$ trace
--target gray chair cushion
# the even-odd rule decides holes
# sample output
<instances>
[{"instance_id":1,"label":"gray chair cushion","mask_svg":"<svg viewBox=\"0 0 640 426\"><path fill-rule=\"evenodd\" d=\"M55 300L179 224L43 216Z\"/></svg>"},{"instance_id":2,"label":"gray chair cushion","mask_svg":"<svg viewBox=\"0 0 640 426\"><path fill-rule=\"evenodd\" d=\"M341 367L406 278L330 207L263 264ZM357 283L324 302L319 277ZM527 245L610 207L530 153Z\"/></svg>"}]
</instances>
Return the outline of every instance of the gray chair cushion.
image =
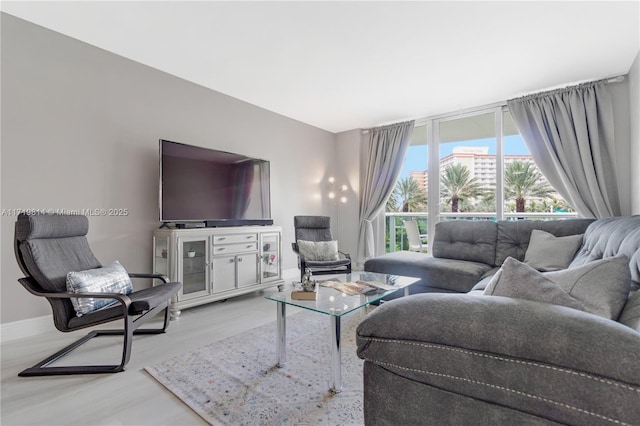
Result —
<instances>
[{"instance_id":1,"label":"gray chair cushion","mask_svg":"<svg viewBox=\"0 0 640 426\"><path fill-rule=\"evenodd\" d=\"M478 262L493 265L495 257L496 237L497 224L492 221L479 221L457 220L454 221L443 221L436 224L434 240L432 246L433 257Z\"/></svg>"},{"instance_id":2,"label":"gray chair cushion","mask_svg":"<svg viewBox=\"0 0 640 426\"><path fill-rule=\"evenodd\" d=\"M46 291L66 292L66 276L69 271L79 271L97 268L102 266L92 253L85 236L28 240L23 242L20 247L23 259L30 273Z\"/></svg>"},{"instance_id":3,"label":"gray chair cushion","mask_svg":"<svg viewBox=\"0 0 640 426\"><path fill-rule=\"evenodd\" d=\"M27 240L22 242L19 247L20 253L28 272L45 291L60 292L66 292L66 276L69 271L78 271L101 267L100 263L95 257L89 247L86 236L70 236L58 238ZM56 328L62 331L67 331L69 318L76 317L76 312L70 299L48 299L51 304ZM37 235L39 234L26 232L22 235Z\"/></svg>"},{"instance_id":4,"label":"gray chair cushion","mask_svg":"<svg viewBox=\"0 0 640 426\"><path fill-rule=\"evenodd\" d=\"M61 238L87 235L89 225L87 217L82 215L28 215L22 214L18 216L16 223L15 236L19 241L30 239Z\"/></svg>"},{"instance_id":5,"label":"gray chair cushion","mask_svg":"<svg viewBox=\"0 0 640 426\"><path fill-rule=\"evenodd\" d=\"M332 268L349 265L351 263L351 259L342 257L337 260L325 261L305 261L306 266L313 269L324 268Z\"/></svg>"},{"instance_id":6,"label":"gray chair cushion","mask_svg":"<svg viewBox=\"0 0 640 426\"><path fill-rule=\"evenodd\" d=\"M160 286L146 288L126 295L131 299L131 304L129 308L129 314L140 314L156 306L158 306L170 300L172 296L178 292L181 286L179 282L164 283ZM89 313L80 317L75 316L70 319L68 323L68 328L77 328L88 325L91 325L101 321L122 317L122 305L118 304L111 307Z\"/></svg>"},{"instance_id":7,"label":"gray chair cushion","mask_svg":"<svg viewBox=\"0 0 640 426\"><path fill-rule=\"evenodd\" d=\"M295 239L296 241L300 240L313 241L328 241L332 240L330 225L330 217L326 216L294 216Z\"/></svg>"},{"instance_id":8,"label":"gray chair cushion","mask_svg":"<svg viewBox=\"0 0 640 426\"><path fill-rule=\"evenodd\" d=\"M42 290L48 292L67 292L66 280L68 272L91 270L102 266L90 249L86 235L88 231L88 220L86 216L72 215L18 215L15 231L19 253L29 276L33 277ZM49 298L48 300L52 307L55 325L58 330L65 331L107 320L122 317L122 305L116 305L78 317L70 299L57 299ZM171 283L134 292L129 295L132 301L129 312L136 315L170 299L180 289L181 283Z\"/></svg>"}]
</instances>

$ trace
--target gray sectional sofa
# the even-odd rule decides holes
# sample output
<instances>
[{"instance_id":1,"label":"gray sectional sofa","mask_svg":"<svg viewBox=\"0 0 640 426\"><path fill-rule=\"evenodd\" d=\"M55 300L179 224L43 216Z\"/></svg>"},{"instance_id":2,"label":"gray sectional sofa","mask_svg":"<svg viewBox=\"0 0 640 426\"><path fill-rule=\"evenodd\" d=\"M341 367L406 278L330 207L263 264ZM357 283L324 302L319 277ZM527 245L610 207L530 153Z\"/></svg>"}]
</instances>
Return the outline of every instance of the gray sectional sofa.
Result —
<instances>
[{"instance_id":1,"label":"gray sectional sofa","mask_svg":"<svg viewBox=\"0 0 640 426\"><path fill-rule=\"evenodd\" d=\"M444 221L437 223L431 250L433 256L422 253L404 251L389 253L367 260L364 265L365 271L411 276L420 278L419 282L410 287L410 294L434 292L441 293L467 293L483 278L493 275L500 267L506 258L510 256L523 261L532 230L542 230L559 237L584 233L594 219L569 219L548 221L523 220L515 221L476 221L466 220Z\"/></svg>"},{"instance_id":2,"label":"gray sectional sofa","mask_svg":"<svg viewBox=\"0 0 640 426\"><path fill-rule=\"evenodd\" d=\"M419 290L428 294L417 294L384 303L365 317L357 331L358 354L364 361L364 416L367 425L565 424L584 425L611 424L640 424L640 291L640 215L631 217L591 220L489 222L469 221L442 222L437 225L432 257L415 253L393 253L369 260L364 269L421 277ZM554 272L538 272L523 263L533 229L544 230L556 236L583 235L580 246L566 269ZM567 275L577 284L560 292L581 298L594 296L596 302L588 300L578 309L564 306L548 293L549 287L541 286L539 296L515 292L516 297L503 297L491 292L511 277L513 286L528 293L543 281L562 283ZM610 289L624 290L614 309L604 316L596 311L606 304L599 299ZM604 271L593 276L594 265L618 265L615 273ZM513 263L528 274L507 274ZM584 282L588 285L578 294Z\"/></svg>"}]
</instances>

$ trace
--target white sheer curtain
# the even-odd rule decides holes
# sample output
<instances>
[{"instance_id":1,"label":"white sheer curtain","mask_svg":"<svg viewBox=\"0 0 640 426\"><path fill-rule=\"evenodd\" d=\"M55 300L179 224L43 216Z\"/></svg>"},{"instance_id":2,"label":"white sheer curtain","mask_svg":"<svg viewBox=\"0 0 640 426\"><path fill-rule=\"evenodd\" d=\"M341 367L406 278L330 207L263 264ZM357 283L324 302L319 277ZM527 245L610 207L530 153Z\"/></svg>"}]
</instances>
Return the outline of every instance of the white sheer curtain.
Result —
<instances>
[{"instance_id":1,"label":"white sheer curtain","mask_svg":"<svg viewBox=\"0 0 640 426\"><path fill-rule=\"evenodd\" d=\"M554 188L575 208L579 215L590 218L601 218L621 215L621 205L619 197L616 164L613 111L611 97L604 81L596 81L562 89L529 96L508 101L509 110L536 164Z\"/></svg>"},{"instance_id":2,"label":"white sheer curtain","mask_svg":"<svg viewBox=\"0 0 640 426\"><path fill-rule=\"evenodd\" d=\"M364 151L363 173L361 181L362 185L360 200L360 210L359 221L360 225L358 247L357 264L362 265L366 259L375 256L375 235L372 224L384 208L387 200L393 190L400 173L409 145L415 122L409 121L392 125L376 128L369 130L369 140Z\"/></svg>"}]
</instances>

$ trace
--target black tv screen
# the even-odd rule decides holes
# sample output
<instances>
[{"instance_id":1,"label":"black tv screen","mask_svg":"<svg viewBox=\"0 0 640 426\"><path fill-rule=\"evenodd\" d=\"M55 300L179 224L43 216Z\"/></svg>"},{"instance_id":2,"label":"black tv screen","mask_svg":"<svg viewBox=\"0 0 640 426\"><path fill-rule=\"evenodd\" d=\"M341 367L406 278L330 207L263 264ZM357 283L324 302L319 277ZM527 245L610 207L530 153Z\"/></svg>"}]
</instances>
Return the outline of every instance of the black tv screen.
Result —
<instances>
[{"instance_id":1,"label":"black tv screen","mask_svg":"<svg viewBox=\"0 0 640 426\"><path fill-rule=\"evenodd\" d=\"M270 162L242 155L169 141L160 139L160 221L165 222L205 222L212 226L230 226L250 224L272 224L270 210Z\"/></svg>"}]
</instances>

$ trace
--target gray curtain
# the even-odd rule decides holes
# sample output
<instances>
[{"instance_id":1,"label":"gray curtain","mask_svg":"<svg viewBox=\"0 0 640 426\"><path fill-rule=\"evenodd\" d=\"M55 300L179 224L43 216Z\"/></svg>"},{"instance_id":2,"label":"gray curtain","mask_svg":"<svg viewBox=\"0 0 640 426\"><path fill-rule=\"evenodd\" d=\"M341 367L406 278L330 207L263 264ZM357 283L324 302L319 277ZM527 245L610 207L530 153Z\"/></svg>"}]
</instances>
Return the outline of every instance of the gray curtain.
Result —
<instances>
[{"instance_id":1,"label":"gray curtain","mask_svg":"<svg viewBox=\"0 0 640 426\"><path fill-rule=\"evenodd\" d=\"M410 142L411 135L414 128L414 120L369 130L369 140L364 152L362 181L360 201L358 254L357 261L361 265L366 259L375 255L375 235L372 223L384 208L388 198L392 192L400 173Z\"/></svg>"},{"instance_id":2,"label":"gray curtain","mask_svg":"<svg viewBox=\"0 0 640 426\"><path fill-rule=\"evenodd\" d=\"M591 218L601 218L621 215L615 159L615 146L613 112L611 97L604 81L598 81L507 101L508 107L519 130L537 165L551 184L576 210L580 216Z\"/></svg>"}]
</instances>

